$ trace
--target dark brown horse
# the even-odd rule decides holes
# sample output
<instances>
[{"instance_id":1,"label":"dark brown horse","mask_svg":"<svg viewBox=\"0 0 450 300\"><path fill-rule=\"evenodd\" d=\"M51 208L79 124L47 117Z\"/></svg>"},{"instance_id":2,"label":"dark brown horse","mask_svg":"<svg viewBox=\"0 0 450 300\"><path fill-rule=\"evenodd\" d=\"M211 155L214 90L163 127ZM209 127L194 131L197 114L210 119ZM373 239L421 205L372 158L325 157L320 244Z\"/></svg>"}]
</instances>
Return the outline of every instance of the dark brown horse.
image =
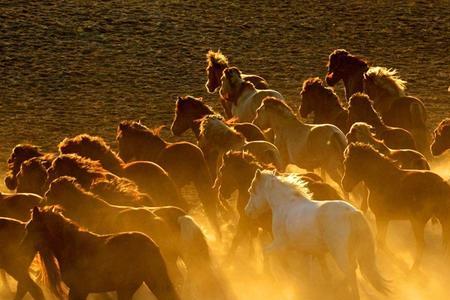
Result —
<instances>
[{"instance_id":1,"label":"dark brown horse","mask_svg":"<svg viewBox=\"0 0 450 300\"><path fill-rule=\"evenodd\" d=\"M429 151L429 135L427 131L427 113L423 102L418 98L406 95L405 89L406 85L406 81L401 80L397 75L397 71L381 67L371 67L364 75L364 90L374 102L374 107L380 114L387 125L403 128L409 131L413 136L416 142L419 151L429 157L431 155Z\"/></svg>"},{"instance_id":2,"label":"dark brown horse","mask_svg":"<svg viewBox=\"0 0 450 300\"><path fill-rule=\"evenodd\" d=\"M221 85L221 78L225 69L229 67L228 60L221 52L220 49L216 52L209 50L207 54L207 66L206 71L208 80L205 85L206 88L209 93L215 93ZM257 89L268 89L268 83L261 77L256 75L242 74L243 79L247 81L252 83ZM227 102L226 100L221 98L220 100L225 112L227 118L232 118L231 109L231 103Z\"/></svg>"},{"instance_id":3,"label":"dark brown horse","mask_svg":"<svg viewBox=\"0 0 450 300\"><path fill-rule=\"evenodd\" d=\"M0 268L4 270L17 281L17 290L14 299L21 300L28 292L36 300L43 300L45 299L41 289L39 287L31 278L29 274L29 268L36 254L35 246L30 243L21 243L25 232L25 227L26 223L16 220L2 217L0 220L0 242L2 246L0 248ZM29 209L27 219L29 219L30 210Z\"/></svg>"},{"instance_id":4,"label":"dark brown horse","mask_svg":"<svg viewBox=\"0 0 450 300\"><path fill-rule=\"evenodd\" d=\"M159 132L148 128L140 123L132 121L124 121L119 124L117 135L117 139L119 146L119 155L125 162L136 161L149 161L154 162L164 168L180 189L188 184L193 183L197 191L209 220L218 234L220 233L217 210L220 204L215 193L212 188L213 184L209 170L203 154L200 148L193 144L188 142L184 142L170 143L165 141L159 136Z\"/></svg>"},{"instance_id":5,"label":"dark brown horse","mask_svg":"<svg viewBox=\"0 0 450 300\"><path fill-rule=\"evenodd\" d=\"M363 92L363 75L369 68L367 62L361 58L351 54L347 51L343 49L335 49L329 56L329 60L327 66L328 68L328 72L326 76L326 81L328 85L333 86L337 84L342 79L345 87L345 96L347 100L355 93L359 92Z\"/></svg>"},{"instance_id":6,"label":"dark brown horse","mask_svg":"<svg viewBox=\"0 0 450 300\"><path fill-rule=\"evenodd\" d=\"M45 153L40 150L37 146L29 144L17 144L13 149L7 162L8 164L8 171L4 181L8 189L13 190L17 189L17 180L16 176L20 169L22 163L27 160L36 157L38 157L46 168L49 168L53 160L56 156L56 154L50 153Z\"/></svg>"},{"instance_id":7,"label":"dark brown horse","mask_svg":"<svg viewBox=\"0 0 450 300\"><path fill-rule=\"evenodd\" d=\"M105 169L116 175L130 179L135 182L141 191L149 195L156 204L161 206L166 205L174 205L188 210L188 206L185 200L180 194L178 188L165 170L160 166L153 162L145 161L137 161L126 164L106 143L101 137L82 134L71 138L65 138L58 146L59 150L61 154L68 154L73 153L89 159L99 161Z\"/></svg>"},{"instance_id":8,"label":"dark brown horse","mask_svg":"<svg viewBox=\"0 0 450 300\"><path fill-rule=\"evenodd\" d=\"M393 149L416 149L416 145L413 137L410 132L402 128L387 126L382 118L375 110L372 102L368 95L361 93L356 93L349 99L349 123L350 125L356 122L364 122L370 125L374 128L376 137L384 142L387 146Z\"/></svg>"},{"instance_id":9,"label":"dark brown horse","mask_svg":"<svg viewBox=\"0 0 450 300\"><path fill-rule=\"evenodd\" d=\"M141 233L135 232L101 235L83 230L77 225L52 208L40 209L34 207L31 220L26 224L26 232L23 243L32 243L39 252L43 260L49 283L56 294L61 297L63 295L62 282L69 288L69 300L85 300L89 294L116 291L119 300L130 300L138 288L145 283L158 300L176 300L180 299L169 277L165 263L158 246L147 236ZM58 264L54 263L55 258Z\"/></svg>"},{"instance_id":10,"label":"dark brown horse","mask_svg":"<svg viewBox=\"0 0 450 300\"><path fill-rule=\"evenodd\" d=\"M48 174L47 170L44 165L43 161L39 157L35 157L25 161L21 165L20 170L16 176L17 185L16 192L19 193L33 193L38 195L43 196L48 187L47 183L48 179Z\"/></svg>"},{"instance_id":11,"label":"dark brown horse","mask_svg":"<svg viewBox=\"0 0 450 300\"><path fill-rule=\"evenodd\" d=\"M218 115L211 107L204 103L201 97L197 98L190 96L186 96L177 98L174 118L171 126L171 130L174 135L179 136L190 128L198 139L200 132L200 120L208 115ZM264 134L258 127L251 123L233 123L227 122L238 132L242 134L247 141L267 140Z\"/></svg>"},{"instance_id":12,"label":"dark brown horse","mask_svg":"<svg viewBox=\"0 0 450 300\"><path fill-rule=\"evenodd\" d=\"M443 242L447 247L450 236L449 210L450 200L450 186L445 180L435 173L424 170L404 170L399 168L395 162L381 154L371 146L360 144L350 144L346 150L344 163L345 171L342 181L342 185L346 191L350 191L362 180L370 190L369 205L376 218L378 240L380 244L384 246L388 223L392 220L409 220L412 225L417 244L417 252L414 262L413 268L417 268L420 264L425 244L424 235L424 229L427 222L433 217L439 219L443 229Z\"/></svg>"},{"instance_id":13,"label":"dark brown horse","mask_svg":"<svg viewBox=\"0 0 450 300\"><path fill-rule=\"evenodd\" d=\"M431 146L431 151L434 156L437 156L443 154L446 150L450 149L450 118L445 118L447 119L442 120L434 131L434 135L433 140Z\"/></svg>"},{"instance_id":14,"label":"dark brown horse","mask_svg":"<svg viewBox=\"0 0 450 300\"><path fill-rule=\"evenodd\" d=\"M314 124L332 124L338 127L342 132L347 133L349 129L348 118L348 110L342 106L338 97L334 92L332 88L326 87L320 78L316 77L317 78L310 78L304 81L301 93L301 104L299 110L299 115L304 118L314 112Z\"/></svg>"}]
</instances>

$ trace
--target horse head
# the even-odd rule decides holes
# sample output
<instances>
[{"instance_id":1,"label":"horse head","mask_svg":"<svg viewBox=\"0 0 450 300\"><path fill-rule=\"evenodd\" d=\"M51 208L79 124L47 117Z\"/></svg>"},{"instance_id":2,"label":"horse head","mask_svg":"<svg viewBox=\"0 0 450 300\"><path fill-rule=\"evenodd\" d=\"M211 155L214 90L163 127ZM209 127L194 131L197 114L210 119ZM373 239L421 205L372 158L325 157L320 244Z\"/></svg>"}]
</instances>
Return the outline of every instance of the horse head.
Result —
<instances>
[{"instance_id":1,"label":"horse head","mask_svg":"<svg viewBox=\"0 0 450 300\"><path fill-rule=\"evenodd\" d=\"M433 140L430 148L433 155L436 156L440 155L450 148L450 118L447 118L440 122L440 123L433 133Z\"/></svg>"},{"instance_id":2,"label":"horse head","mask_svg":"<svg viewBox=\"0 0 450 300\"><path fill-rule=\"evenodd\" d=\"M222 54L220 50L216 52L209 50L207 54L207 65L206 69L207 77L207 81L205 85L206 88L209 93L215 93L221 84L221 79L224 69L228 67L228 61L226 57Z\"/></svg>"}]
</instances>

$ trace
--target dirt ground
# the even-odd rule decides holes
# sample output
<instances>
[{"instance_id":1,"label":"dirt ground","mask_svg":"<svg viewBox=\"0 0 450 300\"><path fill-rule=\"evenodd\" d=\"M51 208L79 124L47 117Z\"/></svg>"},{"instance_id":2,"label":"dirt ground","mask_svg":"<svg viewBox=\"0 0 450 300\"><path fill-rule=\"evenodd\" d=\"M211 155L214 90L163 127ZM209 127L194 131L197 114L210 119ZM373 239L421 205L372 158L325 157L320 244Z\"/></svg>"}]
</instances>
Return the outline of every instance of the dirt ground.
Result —
<instances>
[{"instance_id":1,"label":"dirt ground","mask_svg":"<svg viewBox=\"0 0 450 300\"><path fill-rule=\"evenodd\" d=\"M228 56L231 63L246 72L261 75L294 106L298 106L300 84L308 77L325 75L328 54L338 47L367 58L370 64L397 68L401 77L408 81L408 93L422 99L429 113L430 129L450 113L450 1L285 1L176 1L60 1L56 2L3 0L0 6L0 170L5 171L5 162L12 147L17 143L28 142L40 145L45 151L56 151L56 144L65 137L85 132L102 136L113 144L117 124L123 119L139 119L151 126L170 125L176 97L182 95L203 96L208 103L218 108L218 96L206 94L205 54L210 49L220 49ZM410 277L404 266L412 261L413 245L410 230L402 228L396 232L403 238L394 240L396 256L384 255L381 263L383 270L396 279L395 294L389 299L448 299L447 288L441 278L449 278L448 268L442 265L438 230L434 227L429 228L431 247L423 275ZM293 299L269 288L271 281L267 279L255 280L253 272L232 267L226 270L229 278L236 278L234 287L245 291L238 299ZM363 299L380 299L373 290L363 285ZM212 242L216 254L225 251ZM343 86L337 85L337 92L343 96ZM163 135L173 141L167 129Z\"/></svg>"}]
</instances>

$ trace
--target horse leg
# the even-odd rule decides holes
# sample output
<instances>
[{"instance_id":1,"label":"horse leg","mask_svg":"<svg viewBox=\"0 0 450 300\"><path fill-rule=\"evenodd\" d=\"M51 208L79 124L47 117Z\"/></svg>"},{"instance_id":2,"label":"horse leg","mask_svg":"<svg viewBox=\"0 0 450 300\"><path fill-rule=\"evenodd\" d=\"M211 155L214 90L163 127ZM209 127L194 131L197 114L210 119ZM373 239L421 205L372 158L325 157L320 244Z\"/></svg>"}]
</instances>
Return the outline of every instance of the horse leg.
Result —
<instances>
[{"instance_id":1,"label":"horse leg","mask_svg":"<svg viewBox=\"0 0 450 300\"><path fill-rule=\"evenodd\" d=\"M12 291L8 281L7 274L5 271L6 270L0 270L1 279L2 283L5 288L9 293L13 293L13 291Z\"/></svg>"},{"instance_id":2,"label":"horse leg","mask_svg":"<svg viewBox=\"0 0 450 300\"><path fill-rule=\"evenodd\" d=\"M212 187L207 185L207 183L201 182L201 178L200 180L193 181L198 193L207 217L210 223L218 236L221 237L220 225L218 218L217 208L219 205L219 200L217 194L214 193Z\"/></svg>"},{"instance_id":3,"label":"horse leg","mask_svg":"<svg viewBox=\"0 0 450 300\"><path fill-rule=\"evenodd\" d=\"M424 235L424 231L427 220L414 218L411 221L412 226L416 241L416 255L412 268L412 270L418 270L421 262L424 250L425 244Z\"/></svg>"},{"instance_id":4,"label":"horse leg","mask_svg":"<svg viewBox=\"0 0 450 300\"><path fill-rule=\"evenodd\" d=\"M45 300L44 295L40 287L30 278L28 274L27 273L26 277L18 281L16 294L14 300L22 300L25 295L28 291L34 300Z\"/></svg>"}]
</instances>

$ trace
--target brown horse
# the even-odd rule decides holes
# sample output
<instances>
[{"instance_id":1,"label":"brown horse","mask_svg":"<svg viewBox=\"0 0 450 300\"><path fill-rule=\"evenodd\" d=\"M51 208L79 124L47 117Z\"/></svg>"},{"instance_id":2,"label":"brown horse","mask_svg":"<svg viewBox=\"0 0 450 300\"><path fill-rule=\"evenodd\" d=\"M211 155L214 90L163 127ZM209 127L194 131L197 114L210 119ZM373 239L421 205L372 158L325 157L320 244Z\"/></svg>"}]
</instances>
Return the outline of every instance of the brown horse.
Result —
<instances>
[{"instance_id":1,"label":"brown horse","mask_svg":"<svg viewBox=\"0 0 450 300\"><path fill-rule=\"evenodd\" d=\"M397 75L397 72L383 67L371 67L364 75L364 90L374 102L374 107L380 114L387 125L403 128L409 131L413 136L417 144L418 150L429 157L429 137L427 131L427 113L423 102L419 99L411 96L407 96L405 92L406 81L401 80Z\"/></svg>"},{"instance_id":2,"label":"brown horse","mask_svg":"<svg viewBox=\"0 0 450 300\"><path fill-rule=\"evenodd\" d=\"M207 66L206 71L208 80L205 85L206 88L209 93L215 93L221 85L221 78L224 70L229 67L228 60L221 52L220 49L216 52L209 50L207 54ZM256 75L242 74L243 79L247 81L252 83L257 89L268 89L268 84L264 78ZM220 98L223 107L227 118L232 118L231 109L231 104L224 99Z\"/></svg>"},{"instance_id":3,"label":"brown horse","mask_svg":"<svg viewBox=\"0 0 450 300\"><path fill-rule=\"evenodd\" d=\"M0 216L3 217L12 218L17 220L26 221L29 219L30 212L33 207L42 205L45 203L42 197L36 194L28 193L16 193L12 194L8 193L0 193Z\"/></svg>"},{"instance_id":4,"label":"brown horse","mask_svg":"<svg viewBox=\"0 0 450 300\"><path fill-rule=\"evenodd\" d=\"M355 93L359 92L363 92L363 74L369 69L367 62L361 58L351 54L347 51L343 49L335 49L329 56L328 65L327 63L328 71L326 78L327 85L334 86L342 79L345 87L345 96L347 100Z\"/></svg>"},{"instance_id":5,"label":"brown horse","mask_svg":"<svg viewBox=\"0 0 450 300\"><path fill-rule=\"evenodd\" d=\"M371 145L381 153L385 155L393 160L397 162L402 169L411 169L430 170L430 166L428 162L424 156L419 152L414 150L408 149L392 149L387 146L383 141L377 139L372 132L372 127L366 123L360 122L355 122L352 126L349 132L346 136L349 143L356 142L360 142Z\"/></svg>"},{"instance_id":6,"label":"brown horse","mask_svg":"<svg viewBox=\"0 0 450 300\"><path fill-rule=\"evenodd\" d=\"M33 208L31 220L27 223L24 243L32 243L43 259L49 282L53 291L62 298L62 280L69 289L69 300L85 300L90 293L98 293L116 291L119 300L130 300L135 292L144 282L156 297L161 300L176 300L180 299L169 277L164 260L157 245L147 236L141 233L135 232L101 235L83 230L77 225L56 211L52 207L43 209ZM58 264L54 263L55 258Z\"/></svg>"},{"instance_id":7,"label":"brown horse","mask_svg":"<svg viewBox=\"0 0 450 300\"><path fill-rule=\"evenodd\" d=\"M189 129L191 129L198 140L200 133L200 120L209 115L218 115L211 107L204 103L201 97L197 98L190 96L185 96L177 98L174 118L171 126L171 130L174 135L179 136ZM247 141L267 140L264 134L258 127L251 123L234 123L226 122L238 132L242 134ZM229 120L233 122L233 119Z\"/></svg>"},{"instance_id":8,"label":"brown horse","mask_svg":"<svg viewBox=\"0 0 450 300\"><path fill-rule=\"evenodd\" d=\"M86 189L94 191L97 194L108 197L115 204L133 206L143 206L141 205L151 206L153 203L152 199L146 194L140 192L136 184L130 180L122 177L117 176L104 169L100 163L80 156L76 154L63 154L54 159L52 166L48 169L49 179L49 183L60 176L70 176L75 177L80 184Z\"/></svg>"},{"instance_id":9,"label":"brown horse","mask_svg":"<svg viewBox=\"0 0 450 300\"><path fill-rule=\"evenodd\" d=\"M16 176L17 185L16 192L19 193L33 193L38 195L43 196L48 187L47 183L48 179L48 173L42 161L39 157L35 157L25 161L21 165L20 170Z\"/></svg>"},{"instance_id":10,"label":"brown horse","mask_svg":"<svg viewBox=\"0 0 450 300\"><path fill-rule=\"evenodd\" d=\"M346 191L351 191L357 183L363 181L370 191L369 205L376 218L379 244L384 245L388 224L392 220L409 220L412 225L417 244L417 251L413 268L417 268L420 264L425 244L424 235L424 229L427 222L433 217L439 219L443 229L443 240L445 247L448 243L450 236L449 216L450 186L445 180L435 173L425 170L404 170L399 168L395 162L381 154L370 145L358 143L351 143L345 151L345 171L342 181L342 185Z\"/></svg>"},{"instance_id":11,"label":"brown horse","mask_svg":"<svg viewBox=\"0 0 450 300\"><path fill-rule=\"evenodd\" d=\"M206 213L209 220L218 234L220 234L217 211L219 204L217 197L212 188L213 183L211 177L208 167L201 149L192 143L186 142L169 143L163 140L159 135L159 131L155 130L151 130L142 124L134 121L124 121L119 124L117 135L117 139L119 146L119 156L126 162L141 160L154 162L164 168L180 189L188 184L193 183L197 191Z\"/></svg>"},{"instance_id":12,"label":"brown horse","mask_svg":"<svg viewBox=\"0 0 450 300\"><path fill-rule=\"evenodd\" d=\"M436 156L443 154L447 149L450 149L450 118L446 118L439 123L438 127L434 130L433 135L434 135L432 143L430 148L433 155Z\"/></svg>"},{"instance_id":13,"label":"brown horse","mask_svg":"<svg viewBox=\"0 0 450 300\"><path fill-rule=\"evenodd\" d=\"M101 137L82 134L71 138L65 138L58 146L60 154L68 154L73 153L89 159L99 161L104 168L117 176L121 176L129 179L135 182L139 189L150 196L154 200L157 205L174 205L188 210L188 205L183 197L182 198L178 188L165 170L160 166L155 163L147 161L137 161L126 164L106 143Z\"/></svg>"},{"instance_id":14,"label":"brown horse","mask_svg":"<svg viewBox=\"0 0 450 300\"><path fill-rule=\"evenodd\" d=\"M320 78L316 77L317 78L310 78L304 81L301 93L301 104L299 110L299 115L305 119L309 114L314 113L314 124L332 124L338 127L342 132L347 133L349 129L348 118L348 110L342 106L338 97L334 92L332 88L326 87Z\"/></svg>"},{"instance_id":15,"label":"brown horse","mask_svg":"<svg viewBox=\"0 0 450 300\"><path fill-rule=\"evenodd\" d=\"M50 153L45 153L40 150L37 146L29 144L17 144L13 149L7 162L8 164L8 171L4 181L8 189L13 190L17 189L17 180L16 176L20 169L22 163L27 160L36 157L38 157L46 168L49 168L53 160L56 156L56 154Z\"/></svg>"},{"instance_id":16,"label":"brown horse","mask_svg":"<svg viewBox=\"0 0 450 300\"><path fill-rule=\"evenodd\" d=\"M21 243L22 240L25 233L25 227L26 223L16 220L2 217L0 220L0 242L2 246L0 249L0 268L4 270L17 281L17 290L14 299L18 300L22 299L28 292L36 300L43 300L45 299L41 289L31 278L29 274L29 268L36 254L36 251L31 243ZM27 219L29 219L30 210L29 209Z\"/></svg>"},{"instance_id":17,"label":"brown horse","mask_svg":"<svg viewBox=\"0 0 450 300\"><path fill-rule=\"evenodd\" d=\"M396 149L416 149L416 144L413 137L410 132L402 128L387 126L382 118L375 110L372 102L368 95L361 93L356 93L349 99L349 123L350 125L356 122L365 122L373 127L377 138L384 141L389 148Z\"/></svg>"}]
</instances>

